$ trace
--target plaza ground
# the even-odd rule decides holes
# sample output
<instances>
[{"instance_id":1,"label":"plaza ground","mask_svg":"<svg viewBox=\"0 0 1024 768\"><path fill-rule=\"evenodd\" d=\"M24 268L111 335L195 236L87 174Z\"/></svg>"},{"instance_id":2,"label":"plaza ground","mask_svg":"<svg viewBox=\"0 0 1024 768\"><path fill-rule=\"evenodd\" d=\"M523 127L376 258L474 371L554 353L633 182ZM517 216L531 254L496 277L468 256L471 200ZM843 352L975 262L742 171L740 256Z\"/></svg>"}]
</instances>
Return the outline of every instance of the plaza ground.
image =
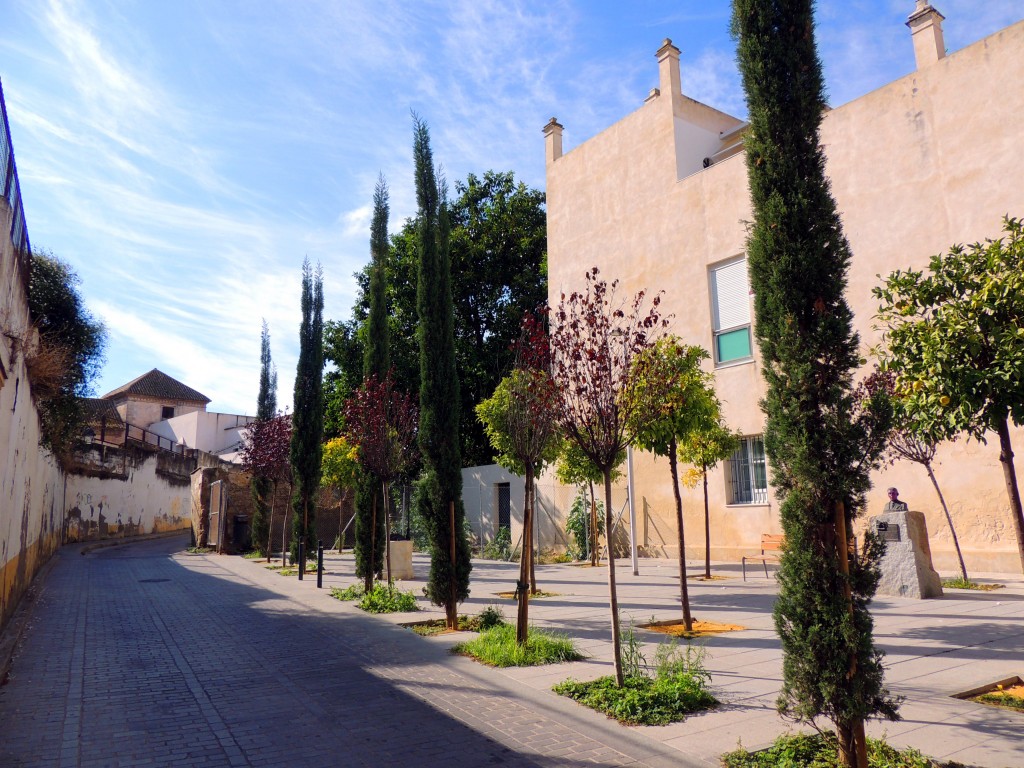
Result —
<instances>
[{"instance_id":1,"label":"plaza ground","mask_svg":"<svg viewBox=\"0 0 1024 768\"><path fill-rule=\"evenodd\" d=\"M419 613L371 617L329 596L329 587L355 584L352 554L327 553L323 590L311 575L301 582L239 557L187 554L183 536L106 548L63 547L36 584L32 601L6 633L21 632L7 682L0 690L0 766L361 766L591 765L712 766L738 743L755 750L793 727L774 711L781 678L781 652L770 615L777 585L754 568L743 582L738 564L714 564L721 581L690 581L691 606L697 619L743 625L747 630L701 639L719 708L669 726L625 727L550 692L551 685L568 677L590 678L611 672L606 570L566 564L537 566L539 587L556 595L531 602L532 624L571 635L588 658L572 664L505 670L492 669L446 652L464 633L421 638L399 624L443 615L421 598ZM869 733L939 758L987 768L1024 765L1021 714L951 698L951 694L1024 673L1024 579L1015 575L971 574L1007 585L994 592L947 591L941 600L878 597L873 605L878 645L886 652L887 684L904 699L900 723L870 723ZM634 576L627 560L617 565L623 623L676 618L679 614L677 563L643 558ZM475 560L471 597L460 610L471 614L495 603L513 618L515 604L496 595L514 588L517 565ZM420 596L429 560L416 554L415 580L402 585ZM637 629L650 659L663 635Z\"/></svg>"}]
</instances>

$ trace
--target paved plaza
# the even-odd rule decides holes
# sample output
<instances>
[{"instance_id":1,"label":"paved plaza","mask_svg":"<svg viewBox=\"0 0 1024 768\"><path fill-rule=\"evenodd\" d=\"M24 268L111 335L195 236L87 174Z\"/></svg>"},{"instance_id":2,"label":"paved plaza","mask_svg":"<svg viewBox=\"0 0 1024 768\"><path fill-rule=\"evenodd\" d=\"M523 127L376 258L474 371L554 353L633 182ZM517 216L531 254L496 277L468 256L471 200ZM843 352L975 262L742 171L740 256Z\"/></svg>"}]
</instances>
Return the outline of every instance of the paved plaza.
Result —
<instances>
[{"instance_id":1,"label":"paved plaza","mask_svg":"<svg viewBox=\"0 0 1024 768\"><path fill-rule=\"evenodd\" d=\"M464 633L421 638L398 624L441 615L421 598L421 613L374 617L329 596L329 587L354 584L352 553L328 555L323 590L312 576L301 582L239 557L187 554L183 536L102 548L64 547L40 578L20 626L21 634L7 683L0 688L0 766L393 766L575 766L579 765L714 766L720 753L742 746L758 749L793 726L780 719L773 708L781 677L781 653L770 615L776 584L762 573L741 580L738 565L715 565L728 580L690 583L691 601L696 618L742 625L748 629L703 640L719 708L670 726L626 728L550 692L551 685L568 677L589 678L611 672L606 570L567 565L537 566L539 586L555 595L530 604L533 624L569 633L589 658L579 663L498 671L446 652ZM948 591L942 600L876 599L876 639L887 654L887 681L893 692L906 697L899 723L871 723L868 732L942 759L987 768L1024 766L1024 715L950 698L953 693L1016 675L1024 676L1024 580L1016 576L975 575L1007 584L993 593ZM626 561L617 568L623 619L637 623L678 616L677 564L666 560L642 560L636 577ZM495 595L513 588L517 569L513 564L475 561L468 614L498 603L511 618L514 604ZM416 581L403 585L419 595L429 565L425 556L415 555ZM663 637L640 629L649 659Z\"/></svg>"}]
</instances>

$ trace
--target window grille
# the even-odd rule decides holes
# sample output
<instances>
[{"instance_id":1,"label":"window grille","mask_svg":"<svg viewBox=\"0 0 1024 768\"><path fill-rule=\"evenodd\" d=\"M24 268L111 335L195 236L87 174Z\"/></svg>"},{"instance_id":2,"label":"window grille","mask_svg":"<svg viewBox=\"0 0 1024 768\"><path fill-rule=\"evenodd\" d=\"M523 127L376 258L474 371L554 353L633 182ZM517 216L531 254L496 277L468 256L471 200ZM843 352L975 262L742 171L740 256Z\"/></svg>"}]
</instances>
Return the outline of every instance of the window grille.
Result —
<instances>
[{"instance_id":1,"label":"window grille","mask_svg":"<svg viewBox=\"0 0 1024 768\"><path fill-rule=\"evenodd\" d=\"M763 438L760 436L742 437L740 446L728 461L727 468L727 479L729 484L728 503L736 505L747 504L768 504L768 494L767 472Z\"/></svg>"}]
</instances>

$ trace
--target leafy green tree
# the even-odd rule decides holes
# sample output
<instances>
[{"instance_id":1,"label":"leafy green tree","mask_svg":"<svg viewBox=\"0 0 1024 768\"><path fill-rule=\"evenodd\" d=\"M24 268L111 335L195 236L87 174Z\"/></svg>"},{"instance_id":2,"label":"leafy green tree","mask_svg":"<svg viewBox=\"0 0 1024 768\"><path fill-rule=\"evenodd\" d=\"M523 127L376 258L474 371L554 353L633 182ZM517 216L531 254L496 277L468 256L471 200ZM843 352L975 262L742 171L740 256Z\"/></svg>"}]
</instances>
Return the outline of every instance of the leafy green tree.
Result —
<instances>
[{"instance_id":1,"label":"leafy green tree","mask_svg":"<svg viewBox=\"0 0 1024 768\"><path fill-rule=\"evenodd\" d=\"M321 485L335 488L339 489L339 522L338 549L339 553L344 549L343 519L344 509L348 493L357 486L360 476L358 458L358 449L348 441L345 436L328 439L323 448L321 474Z\"/></svg>"},{"instance_id":2,"label":"leafy green tree","mask_svg":"<svg viewBox=\"0 0 1024 768\"><path fill-rule=\"evenodd\" d=\"M678 447L699 425L714 405L708 395L711 376L700 368L702 361L708 359L708 353L698 346L686 346L676 337L667 335L639 353L634 362L638 379L637 398L643 405L634 412L641 419L634 429L638 446L668 459L675 504L679 553L680 595L685 631L692 631L692 619L688 595L684 523L678 471Z\"/></svg>"},{"instance_id":3,"label":"leafy green tree","mask_svg":"<svg viewBox=\"0 0 1024 768\"><path fill-rule=\"evenodd\" d=\"M1009 424L1024 425L1024 221L1006 216L1003 221L1005 237L965 246L955 244L947 253L931 257L928 271L893 271L873 293L881 301L878 316L886 331L881 353L884 367L895 374L896 395L919 436L931 442L965 434L984 443L988 431L998 434L1003 473L1017 545L1024 570L1024 514L1015 469Z\"/></svg>"},{"instance_id":4,"label":"leafy green tree","mask_svg":"<svg viewBox=\"0 0 1024 768\"><path fill-rule=\"evenodd\" d=\"M551 335L552 375L559 392L556 414L562 432L592 464L601 470L605 494L605 525L609 538L608 559L609 602L616 684L621 687L624 681L616 584L614 548L610 545L612 532L611 503L612 471L623 451L635 441L636 432L645 427L646 404L658 398L650 382L644 387L644 398L639 398L640 380L633 367L634 358L651 345L667 324L659 314L660 296L655 296L645 311L645 292L640 292L628 303L616 297L617 281L610 284L598 278L598 268L593 268L585 274L587 290L562 297L552 316Z\"/></svg>"},{"instance_id":5,"label":"leafy green tree","mask_svg":"<svg viewBox=\"0 0 1024 768\"><path fill-rule=\"evenodd\" d=\"M274 417L277 411L277 373L272 361L270 345L270 337L268 324L264 318L262 325L261 338L260 375L256 414L257 420L265 421ZM269 522L268 517L269 507L268 500L275 483L270 477L253 472L250 482L250 489L253 501L253 512L251 524L251 538L254 549L263 555L269 555L264 543L269 547Z\"/></svg>"},{"instance_id":6,"label":"leafy green tree","mask_svg":"<svg viewBox=\"0 0 1024 768\"><path fill-rule=\"evenodd\" d=\"M592 567L597 567L600 561L599 538L604 532L603 521L598 519L599 506L603 513L603 504L599 504L596 499L594 485L603 481L603 474L599 468L582 453L576 444L570 441L564 441L555 467L556 477L560 483L588 489L589 495L590 520L588 530L590 535L589 550ZM617 458L611 477L613 484L621 478L620 466L626 459L626 450L623 449Z\"/></svg>"},{"instance_id":7,"label":"leafy green tree","mask_svg":"<svg viewBox=\"0 0 1024 768\"><path fill-rule=\"evenodd\" d=\"M884 687L881 654L873 642L869 603L879 580L872 549L851 563L847 544L854 516L862 509L871 467L877 464L882 447L872 443L867 424L856 416L851 374L859 365L858 340L844 294L851 255L828 183L818 132L825 105L823 77L814 37L813 0L734 0L732 21L751 126L744 140L753 215L747 246L755 309L755 328L767 384L765 442L786 540L779 572L780 593L774 611L784 655L780 711L803 722L826 716L836 724L842 764L866 766L864 718L877 715L896 718L897 706Z\"/></svg>"},{"instance_id":8,"label":"leafy green tree","mask_svg":"<svg viewBox=\"0 0 1024 768\"><path fill-rule=\"evenodd\" d=\"M416 305L420 321L417 333L420 349L420 423L419 440L425 468L417 484L416 503L431 540L431 567L425 591L430 600L445 609L447 628L457 629L457 605L469 596L470 552L464 529L465 514L461 496L462 488L459 431L461 402L455 355L453 310L449 250L449 228L445 187L436 178L427 124L414 116L414 150L416 191L418 204L419 250Z\"/></svg>"},{"instance_id":9,"label":"leafy green tree","mask_svg":"<svg viewBox=\"0 0 1024 768\"><path fill-rule=\"evenodd\" d=\"M708 488L708 471L715 468L719 462L728 458L740 447L740 436L728 429L721 416L721 405L711 388L704 395L710 399L710 410L706 411L695 426L679 444L678 449L679 459L693 467L693 474L684 477L684 483L691 487L701 483L703 488L705 543L705 579L711 579L710 560L710 522Z\"/></svg>"},{"instance_id":10,"label":"leafy green tree","mask_svg":"<svg viewBox=\"0 0 1024 768\"><path fill-rule=\"evenodd\" d=\"M321 476L323 430L323 328L322 321L323 299L322 271L318 265L315 274L308 260L303 261L301 303L302 317L299 336L300 345L294 389L294 404L290 453L294 482L292 503L293 517L291 552L293 560L298 560L298 546L301 541L307 553L316 547L315 533L316 500Z\"/></svg>"},{"instance_id":11,"label":"leafy green tree","mask_svg":"<svg viewBox=\"0 0 1024 768\"><path fill-rule=\"evenodd\" d=\"M493 395L479 404L476 411L498 456L498 463L510 471L525 477L524 516L519 578L516 588L518 603L517 642L522 645L527 639L529 592L536 592L535 581L527 581L533 570L535 511L535 481L543 468L555 460L559 452L559 436L553 408L557 393L548 373L540 368L516 368L500 382Z\"/></svg>"},{"instance_id":12,"label":"leafy green tree","mask_svg":"<svg viewBox=\"0 0 1024 768\"><path fill-rule=\"evenodd\" d=\"M39 346L26 360L33 396L41 415L41 443L62 460L68 455L86 425L86 413L81 399L89 395L102 365L106 336L105 328L85 307L79 289L80 279L68 263L46 251L32 253L29 286L29 308L32 321L39 333Z\"/></svg>"},{"instance_id":13,"label":"leafy green tree","mask_svg":"<svg viewBox=\"0 0 1024 768\"><path fill-rule=\"evenodd\" d=\"M470 413L477 403L489 396L514 363L511 348L518 335L521 317L546 301L546 218L543 193L516 181L513 172L486 171L482 177L472 174L455 183L455 195L447 207L451 232L449 243L451 271L460 278L452 283L456 364L460 383L461 413ZM419 351L416 334L419 321L416 305L417 268L420 224L416 218L406 221L401 231L392 236L385 272L392 359L397 386L414 393L419 387ZM362 382L360 362L367 339L370 267L355 275L360 289L350 319L326 323L325 340L326 357L338 367L327 375L329 422L332 429L340 429L340 422L330 414L340 414L340 406ZM465 465L494 463L494 452L479 421L468 418L460 420L460 453Z\"/></svg>"}]
</instances>

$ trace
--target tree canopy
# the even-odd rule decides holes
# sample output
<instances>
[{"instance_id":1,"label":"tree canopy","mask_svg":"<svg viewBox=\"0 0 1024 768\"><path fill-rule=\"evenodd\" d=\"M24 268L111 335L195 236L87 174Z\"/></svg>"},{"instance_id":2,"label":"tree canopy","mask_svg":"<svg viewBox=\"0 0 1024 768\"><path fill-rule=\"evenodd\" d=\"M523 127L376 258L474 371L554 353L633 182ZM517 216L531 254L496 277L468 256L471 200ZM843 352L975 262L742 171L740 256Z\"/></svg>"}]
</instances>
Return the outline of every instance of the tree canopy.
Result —
<instances>
[{"instance_id":1,"label":"tree canopy","mask_svg":"<svg viewBox=\"0 0 1024 768\"><path fill-rule=\"evenodd\" d=\"M523 314L546 302L546 224L543 193L516 181L513 172L486 171L481 178L473 174L455 184L455 197L447 202L451 269L460 279L452 281L455 351L462 411L466 413L491 394L502 377L513 367L513 353L509 350L518 335ZM390 358L398 387L411 392L419 390L419 352L416 341L417 324L416 298L419 222L416 218L407 220L400 232L393 235L384 272L391 343ZM350 319L325 323L325 355L337 368L327 375L329 429L340 431L340 405L362 382L362 357L366 343L371 269L369 265L356 275L360 290ZM479 421L467 417L460 425L460 448L463 462L470 465L494 463L494 453Z\"/></svg>"},{"instance_id":2,"label":"tree canopy","mask_svg":"<svg viewBox=\"0 0 1024 768\"><path fill-rule=\"evenodd\" d=\"M80 398L89 396L102 365L106 336L106 329L86 308L79 290L80 279L68 263L46 251L32 253L29 287L30 317L40 336L39 348L29 355L27 363L33 394L41 415L42 443L59 457L65 455L75 443L85 425L86 414Z\"/></svg>"},{"instance_id":3,"label":"tree canopy","mask_svg":"<svg viewBox=\"0 0 1024 768\"><path fill-rule=\"evenodd\" d=\"M1021 561L1024 570L1024 518L1014 465L1008 424L1024 425L1024 221L1006 216L1003 222L1005 237L967 245L953 245L948 253L932 256L927 271L895 270L873 294L881 301L878 316L886 334L879 351L884 367L895 375L895 393L918 434L933 442L964 434L984 442L987 431L998 433L1006 488Z\"/></svg>"}]
</instances>

